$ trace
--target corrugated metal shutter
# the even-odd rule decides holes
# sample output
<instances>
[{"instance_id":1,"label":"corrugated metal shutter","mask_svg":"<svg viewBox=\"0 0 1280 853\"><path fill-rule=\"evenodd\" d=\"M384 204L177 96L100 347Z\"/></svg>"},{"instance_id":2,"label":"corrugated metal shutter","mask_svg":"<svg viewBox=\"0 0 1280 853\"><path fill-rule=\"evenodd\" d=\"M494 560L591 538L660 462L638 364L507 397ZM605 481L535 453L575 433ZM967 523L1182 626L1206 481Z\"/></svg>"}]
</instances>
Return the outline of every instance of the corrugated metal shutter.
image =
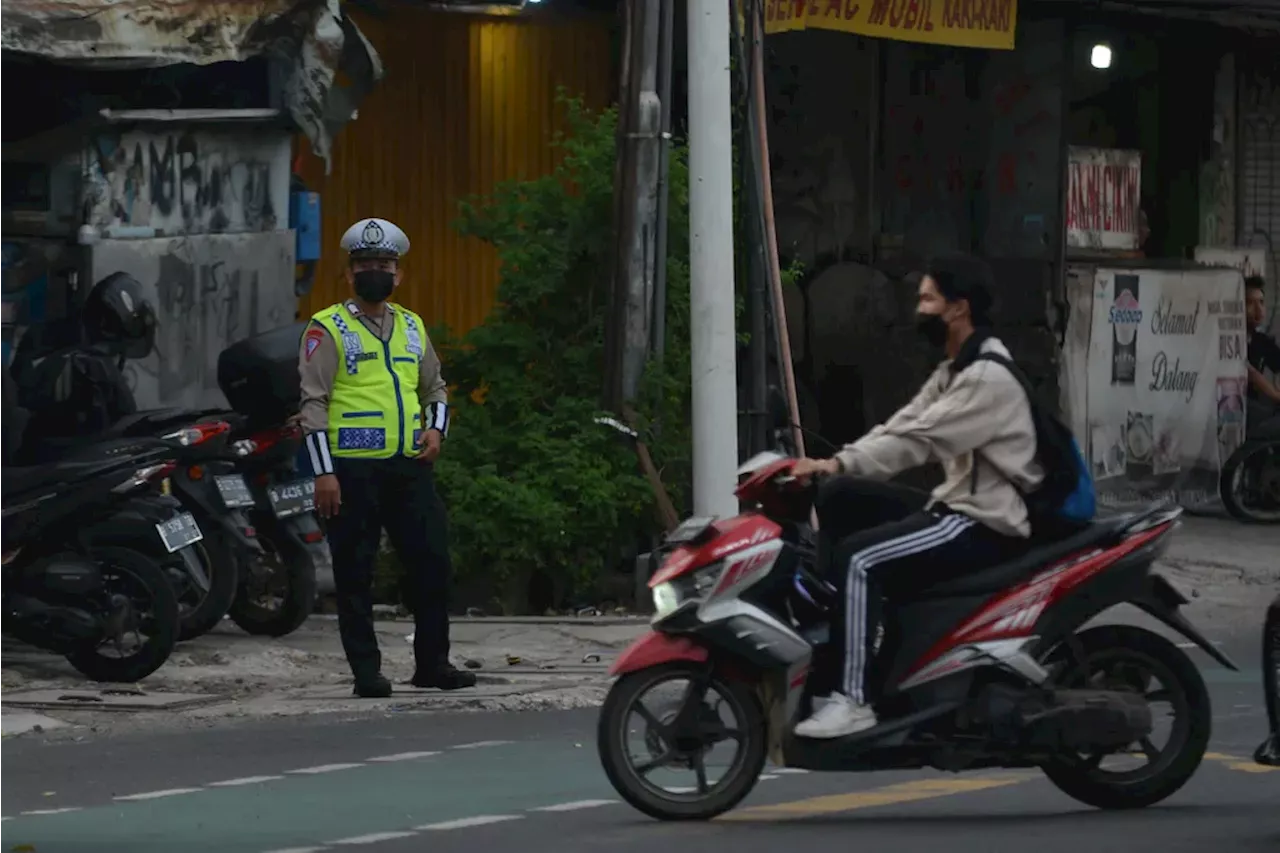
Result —
<instances>
[{"instance_id":1,"label":"corrugated metal shutter","mask_svg":"<svg viewBox=\"0 0 1280 853\"><path fill-rule=\"evenodd\" d=\"M343 129L335 143L333 173L325 177L319 160L307 155L301 172L309 187L322 195L322 256L312 294L299 307L306 314L347 295L342 273L345 258L337 248L344 229L361 217L380 215L403 227L413 243L404 265L405 281L395 297L433 324L446 323L459 335L482 322L491 310L498 280L498 261L493 248L475 239L462 239L452 227L459 200L491 191L498 182L540 177L553 169L558 155L549 143L562 124L562 111L555 103L557 85L581 97L590 108L605 108L614 97L610 18L547 14L507 17L446 13L392 4L384 18L352 13L385 62L386 77L361 106L358 119Z\"/></svg>"}]
</instances>

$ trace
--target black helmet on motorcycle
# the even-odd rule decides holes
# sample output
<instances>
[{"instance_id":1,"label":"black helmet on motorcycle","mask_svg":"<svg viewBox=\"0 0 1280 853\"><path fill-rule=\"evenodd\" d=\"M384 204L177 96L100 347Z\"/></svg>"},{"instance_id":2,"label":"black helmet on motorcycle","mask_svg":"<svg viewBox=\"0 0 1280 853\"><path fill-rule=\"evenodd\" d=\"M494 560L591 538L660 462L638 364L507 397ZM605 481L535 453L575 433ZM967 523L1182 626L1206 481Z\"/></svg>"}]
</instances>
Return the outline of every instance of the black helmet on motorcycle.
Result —
<instances>
[{"instance_id":1,"label":"black helmet on motorcycle","mask_svg":"<svg viewBox=\"0 0 1280 853\"><path fill-rule=\"evenodd\" d=\"M85 330L90 343L105 345L129 358L138 359L146 357L153 350L156 327L156 315L139 282L127 273L118 272L105 277L95 285L86 298L82 313Z\"/></svg>"}]
</instances>

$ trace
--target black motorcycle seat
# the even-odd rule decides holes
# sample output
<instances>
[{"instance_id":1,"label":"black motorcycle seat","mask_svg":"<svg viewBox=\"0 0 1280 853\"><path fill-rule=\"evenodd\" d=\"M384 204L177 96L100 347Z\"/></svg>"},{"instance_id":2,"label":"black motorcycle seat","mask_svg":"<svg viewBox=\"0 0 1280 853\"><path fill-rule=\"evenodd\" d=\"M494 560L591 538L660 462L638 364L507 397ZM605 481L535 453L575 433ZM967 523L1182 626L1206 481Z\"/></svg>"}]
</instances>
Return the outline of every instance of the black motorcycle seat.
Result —
<instances>
[{"instance_id":1,"label":"black motorcycle seat","mask_svg":"<svg viewBox=\"0 0 1280 853\"><path fill-rule=\"evenodd\" d=\"M3 468L3 487L6 498L31 490L93 476L97 472L132 464L134 470L153 464L166 455L169 447L161 441L143 438L115 438L75 448L57 461L35 465Z\"/></svg>"},{"instance_id":2,"label":"black motorcycle seat","mask_svg":"<svg viewBox=\"0 0 1280 853\"><path fill-rule=\"evenodd\" d=\"M6 498L41 488L68 482L93 473L95 469L102 469L116 465L103 459L91 460L87 459L53 465L40 465L17 467L8 467L3 470L3 485Z\"/></svg>"},{"instance_id":3,"label":"black motorcycle seat","mask_svg":"<svg viewBox=\"0 0 1280 853\"><path fill-rule=\"evenodd\" d=\"M911 598L944 598L993 594L1012 587L1035 573L1076 552L1095 547L1118 533L1132 520L1133 516L1125 515L1091 524L1082 531L1051 542L1035 545L1016 558L979 571L943 581L912 593Z\"/></svg>"},{"instance_id":4,"label":"black motorcycle seat","mask_svg":"<svg viewBox=\"0 0 1280 853\"><path fill-rule=\"evenodd\" d=\"M233 412L220 409L204 409L165 408L161 409L143 410L124 417L110 426L106 432L107 436L121 436L152 435L161 428L175 430L180 429L201 421L214 420L235 420L238 416Z\"/></svg>"}]
</instances>

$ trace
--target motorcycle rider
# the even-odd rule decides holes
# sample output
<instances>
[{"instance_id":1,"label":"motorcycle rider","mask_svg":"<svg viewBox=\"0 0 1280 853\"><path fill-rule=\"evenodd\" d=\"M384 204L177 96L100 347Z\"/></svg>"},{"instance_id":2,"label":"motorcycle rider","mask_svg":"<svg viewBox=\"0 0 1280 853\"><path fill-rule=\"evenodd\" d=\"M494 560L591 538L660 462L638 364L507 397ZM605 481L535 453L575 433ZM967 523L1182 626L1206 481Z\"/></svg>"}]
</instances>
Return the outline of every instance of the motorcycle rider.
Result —
<instances>
[{"instance_id":1,"label":"motorcycle rider","mask_svg":"<svg viewBox=\"0 0 1280 853\"><path fill-rule=\"evenodd\" d=\"M1280 375L1280 346L1273 337L1262 330L1266 320L1265 291L1265 280L1260 276L1251 276L1245 280L1246 310L1248 333L1247 346L1248 374L1246 428L1251 435L1261 430L1276 428L1275 418L1280 417L1280 389L1274 381L1267 378L1266 371Z\"/></svg>"},{"instance_id":2,"label":"motorcycle rider","mask_svg":"<svg viewBox=\"0 0 1280 853\"><path fill-rule=\"evenodd\" d=\"M837 570L835 579L844 599L840 685L814 713L795 728L797 737L838 738L874 727L877 721L866 692L867 649L876 634L877 604L881 593L928 585L1007 560L1024 551L1032 530L1024 495L1039 486L1044 474L1036 460L1036 434L1029 401L1021 384L1005 366L977 356L983 352L1010 359L1007 348L989 332L992 275L988 266L979 259L957 254L934 259L918 283L917 331L932 347L945 349L946 356L914 398L890 418L828 459L800 459L793 470L794 476L844 475L824 483L817 502L823 546ZM930 495L878 482L930 462L941 462L946 478Z\"/></svg>"}]
</instances>

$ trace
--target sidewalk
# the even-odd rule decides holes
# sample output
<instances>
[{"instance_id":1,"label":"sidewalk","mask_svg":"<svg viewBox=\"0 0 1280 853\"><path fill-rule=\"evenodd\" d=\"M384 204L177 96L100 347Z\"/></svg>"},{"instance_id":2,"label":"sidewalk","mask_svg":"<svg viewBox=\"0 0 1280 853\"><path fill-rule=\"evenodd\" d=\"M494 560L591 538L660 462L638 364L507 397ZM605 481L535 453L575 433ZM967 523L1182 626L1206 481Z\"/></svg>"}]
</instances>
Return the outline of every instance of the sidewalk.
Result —
<instances>
[{"instance_id":1,"label":"sidewalk","mask_svg":"<svg viewBox=\"0 0 1280 853\"><path fill-rule=\"evenodd\" d=\"M402 684L412 673L412 651L405 639L414 627L406 620L377 622L386 673L398 687L391 700L353 699L334 616L315 616L291 636L277 640L247 636L227 620L205 637L180 645L166 665L137 688L142 694L102 695L100 686L86 683L60 658L5 643L3 676L4 734L38 725L49 732L55 725L38 720L39 715L73 725L50 732L49 737L76 737L83 726L114 731L147 726L209 726L236 719L326 712L387 713L427 710L515 710L583 707L599 704L607 688L607 667L618 652L647 628L646 617L589 617L457 618L452 625L453 660L477 672L478 689L450 693L417 690ZM1159 569L1193 600L1186 613L1200 629L1217 637L1253 637L1259 630L1267 604L1280 588L1280 531L1217 519L1188 518ZM46 700L16 707L14 700ZM1131 621L1118 610L1108 618ZM10 712L29 716L25 722Z\"/></svg>"}]
</instances>

